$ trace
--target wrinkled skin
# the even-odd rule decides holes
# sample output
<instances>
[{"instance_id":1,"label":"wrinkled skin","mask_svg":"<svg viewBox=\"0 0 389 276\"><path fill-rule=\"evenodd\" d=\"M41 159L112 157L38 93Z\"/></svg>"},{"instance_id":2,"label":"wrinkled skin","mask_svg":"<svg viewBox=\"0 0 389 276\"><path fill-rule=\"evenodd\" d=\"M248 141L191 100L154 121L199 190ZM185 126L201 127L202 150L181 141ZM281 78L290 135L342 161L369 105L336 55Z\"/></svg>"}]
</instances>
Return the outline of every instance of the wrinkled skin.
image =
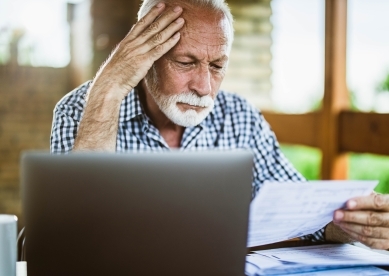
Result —
<instances>
[{"instance_id":1,"label":"wrinkled skin","mask_svg":"<svg viewBox=\"0 0 389 276\"><path fill-rule=\"evenodd\" d=\"M226 34L231 31L227 20L222 13L197 8L184 3L180 3L184 10L182 16L186 23L180 31L181 35L180 41L166 54L156 61L154 66L156 77L158 80L158 92L163 94L169 96L189 91L195 92L199 97L209 95L214 99L216 96L226 71L228 63L229 47L232 42ZM152 89L147 82L143 82L142 86L145 92L146 100L146 111L170 147L179 147L184 129L172 123L159 108L148 91ZM178 107L183 111L190 109L200 112L203 108L196 106L192 106L178 102Z\"/></svg>"},{"instance_id":2,"label":"wrinkled skin","mask_svg":"<svg viewBox=\"0 0 389 276\"><path fill-rule=\"evenodd\" d=\"M347 208L342 210L335 211L333 221L335 225L346 233L353 240L358 241L372 248L379 249L389 249L389 195L382 195L374 193L368 196L353 198L347 202Z\"/></svg>"},{"instance_id":3,"label":"wrinkled skin","mask_svg":"<svg viewBox=\"0 0 389 276\"><path fill-rule=\"evenodd\" d=\"M183 9L179 6L166 7L166 4L161 3L152 8L150 12L137 22L127 35L118 45L96 75L88 91L87 102L82 119L80 123L73 150L82 150L107 151L114 152L116 148L116 139L120 106L121 102L128 94L145 76L155 61L165 54L176 45L180 38L179 30L183 27L185 21L181 16Z\"/></svg>"}]
</instances>

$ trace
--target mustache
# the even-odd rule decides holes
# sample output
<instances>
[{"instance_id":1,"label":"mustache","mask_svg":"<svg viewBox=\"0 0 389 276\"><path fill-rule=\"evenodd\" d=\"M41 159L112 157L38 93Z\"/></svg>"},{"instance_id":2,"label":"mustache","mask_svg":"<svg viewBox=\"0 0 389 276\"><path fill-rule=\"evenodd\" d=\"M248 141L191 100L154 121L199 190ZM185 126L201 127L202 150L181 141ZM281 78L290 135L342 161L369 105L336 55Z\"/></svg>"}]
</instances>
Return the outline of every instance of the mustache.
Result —
<instances>
[{"instance_id":1,"label":"mustache","mask_svg":"<svg viewBox=\"0 0 389 276\"><path fill-rule=\"evenodd\" d=\"M188 92L183 92L179 94L172 96L171 96L174 100L177 104L177 102L187 104L194 106L205 107L210 107L214 105L214 101L210 95L199 97L195 92L191 91L186 91Z\"/></svg>"}]
</instances>

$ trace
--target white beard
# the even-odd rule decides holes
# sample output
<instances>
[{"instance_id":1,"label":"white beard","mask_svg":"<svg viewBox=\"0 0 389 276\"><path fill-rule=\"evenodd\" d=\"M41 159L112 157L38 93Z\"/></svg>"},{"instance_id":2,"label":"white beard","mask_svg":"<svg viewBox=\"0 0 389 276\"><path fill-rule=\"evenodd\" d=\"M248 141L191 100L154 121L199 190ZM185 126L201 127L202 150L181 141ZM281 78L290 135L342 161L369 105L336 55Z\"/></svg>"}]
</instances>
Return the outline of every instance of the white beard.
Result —
<instances>
[{"instance_id":1,"label":"white beard","mask_svg":"<svg viewBox=\"0 0 389 276\"><path fill-rule=\"evenodd\" d=\"M207 95L208 96L199 97L196 93L192 92L183 92L177 95L167 96L160 93L159 94L157 82L155 76L154 68L150 68L151 77L149 74L150 79L146 77L146 83L149 89L151 95L158 106L163 113L174 123L181 126L186 127L192 127L197 125L201 123L209 114L212 110L214 106L214 101L211 96ZM177 103L183 103L195 106L199 106L204 108L198 112L193 109L189 109L185 111L181 111L177 105Z\"/></svg>"},{"instance_id":2,"label":"white beard","mask_svg":"<svg viewBox=\"0 0 389 276\"><path fill-rule=\"evenodd\" d=\"M195 126L201 123L208 115L214 107L214 101L210 96L198 97L195 93L191 92L184 92L179 94L170 96L163 95L159 93L150 93L154 99L161 111L174 123L178 125L186 127L190 127ZM189 109L183 112L177 105L177 103L183 103L203 107L203 109L199 112L193 109Z\"/></svg>"}]
</instances>

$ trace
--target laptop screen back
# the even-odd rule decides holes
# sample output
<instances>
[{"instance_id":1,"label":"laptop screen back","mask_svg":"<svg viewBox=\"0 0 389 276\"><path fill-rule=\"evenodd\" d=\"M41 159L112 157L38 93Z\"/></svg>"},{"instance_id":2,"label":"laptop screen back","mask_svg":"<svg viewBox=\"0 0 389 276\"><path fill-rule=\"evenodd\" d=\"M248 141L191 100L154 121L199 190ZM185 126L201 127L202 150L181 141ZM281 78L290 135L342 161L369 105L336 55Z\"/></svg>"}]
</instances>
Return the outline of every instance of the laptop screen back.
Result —
<instances>
[{"instance_id":1,"label":"laptop screen back","mask_svg":"<svg viewBox=\"0 0 389 276\"><path fill-rule=\"evenodd\" d=\"M29 276L40 275L244 275L244 268L249 207L251 196L252 170L252 153L245 151L173 152L160 153L119 154L97 153L75 153L67 155L52 155L48 153L29 152L24 154L22 160L22 196L26 230L26 255Z\"/></svg>"}]
</instances>

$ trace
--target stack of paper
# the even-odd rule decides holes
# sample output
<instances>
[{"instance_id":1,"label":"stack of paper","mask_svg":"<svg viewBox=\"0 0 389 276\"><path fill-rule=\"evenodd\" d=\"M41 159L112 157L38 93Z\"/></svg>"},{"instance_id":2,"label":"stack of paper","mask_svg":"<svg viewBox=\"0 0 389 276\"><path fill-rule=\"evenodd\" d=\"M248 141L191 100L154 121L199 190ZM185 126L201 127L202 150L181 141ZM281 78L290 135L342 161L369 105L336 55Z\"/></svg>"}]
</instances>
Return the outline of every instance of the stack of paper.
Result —
<instances>
[{"instance_id":1,"label":"stack of paper","mask_svg":"<svg viewBox=\"0 0 389 276\"><path fill-rule=\"evenodd\" d=\"M313 233L331 222L335 209L344 208L347 201L351 198L370 194L379 181L315 181L313 182L293 182L286 183L268 182L262 186L259 193L251 204L250 211L248 242L248 248L281 241ZM389 256L351 245L322 245L316 246L288 248L256 251L246 257L246 275L281 275L293 273L297 275L389 275L389 272L373 266L378 265L389 266Z\"/></svg>"},{"instance_id":2,"label":"stack of paper","mask_svg":"<svg viewBox=\"0 0 389 276\"><path fill-rule=\"evenodd\" d=\"M252 276L259 275L283 275L287 274L304 275L389 275L389 272L371 265L389 266L389 256L351 245L345 244L340 244L336 245L323 245L287 248L276 249L256 251L246 257L246 275Z\"/></svg>"}]
</instances>

